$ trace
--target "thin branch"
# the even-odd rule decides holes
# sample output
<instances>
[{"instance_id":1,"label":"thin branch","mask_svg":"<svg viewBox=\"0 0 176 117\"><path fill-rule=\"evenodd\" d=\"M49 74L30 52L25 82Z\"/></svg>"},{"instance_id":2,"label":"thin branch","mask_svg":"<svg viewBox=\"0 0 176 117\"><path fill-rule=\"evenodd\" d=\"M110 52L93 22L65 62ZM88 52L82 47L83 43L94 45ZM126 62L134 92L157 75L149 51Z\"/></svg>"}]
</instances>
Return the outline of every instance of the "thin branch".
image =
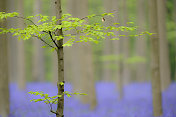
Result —
<instances>
[{"instance_id":1,"label":"thin branch","mask_svg":"<svg viewBox=\"0 0 176 117\"><path fill-rule=\"evenodd\" d=\"M48 99L44 97L44 99L46 99L49 103L50 108L50 112L54 113L54 114L58 115L58 113L57 112L52 110L52 105Z\"/></svg>"},{"instance_id":2,"label":"thin branch","mask_svg":"<svg viewBox=\"0 0 176 117\"><path fill-rule=\"evenodd\" d=\"M55 100L51 103L53 104L57 101Z\"/></svg>"},{"instance_id":3,"label":"thin branch","mask_svg":"<svg viewBox=\"0 0 176 117\"><path fill-rule=\"evenodd\" d=\"M52 105L48 99L46 97L45 99L49 102L50 110L52 110Z\"/></svg>"},{"instance_id":4,"label":"thin branch","mask_svg":"<svg viewBox=\"0 0 176 117\"><path fill-rule=\"evenodd\" d=\"M114 13L119 11L116 10L114 10L108 13ZM86 17L81 18L81 20L86 19L88 19L87 15ZM99 16L102 17L102 15L96 15L94 16L93 17Z\"/></svg>"},{"instance_id":5,"label":"thin branch","mask_svg":"<svg viewBox=\"0 0 176 117\"><path fill-rule=\"evenodd\" d=\"M43 42L47 45L52 48L56 48L55 47L47 43L46 41L39 37L35 35L32 35Z\"/></svg>"},{"instance_id":6,"label":"thin branch","mask_svg":"<svg viewBox=\"0 0 176 117\"><path fill-rule=\"evenodd\" d=\"M19 18L30 21L30 22L36 26L37 26L33 21L27 18L19 16L14 16L17 18Z\"/></svg>"},{"instance_id":7,"label":"thin branch","mask_svg":"<svg viewBox=\"0 0 176 117\"><path fill-rule=\"evenodd\" d=\"M79 20L88 19L88 16L84 17ZM102 15L94 15L96 16L91 16L93 17L100 16Z\"/></svg>"},{"instance_id":8,"label":"thin branch","mask_svg":"<svg viewBox=\"0 0 176 117\"><path fill-rule=\"evenodd\" d=\"M55 41L52 36L51 31L47 32L49 33L51 39L56 46L58 49L59 47Z\"/></svg>"},{"instance_id":9,"label":"thin branch","mask_svg":"<svg viewBox=\"0 0 176 117\"><path fill-rule=\"evenodd\" d=\"M58 115L58 113L52 110L49 111L53 113L57 115Z\"/></svg>"}]
</instances>

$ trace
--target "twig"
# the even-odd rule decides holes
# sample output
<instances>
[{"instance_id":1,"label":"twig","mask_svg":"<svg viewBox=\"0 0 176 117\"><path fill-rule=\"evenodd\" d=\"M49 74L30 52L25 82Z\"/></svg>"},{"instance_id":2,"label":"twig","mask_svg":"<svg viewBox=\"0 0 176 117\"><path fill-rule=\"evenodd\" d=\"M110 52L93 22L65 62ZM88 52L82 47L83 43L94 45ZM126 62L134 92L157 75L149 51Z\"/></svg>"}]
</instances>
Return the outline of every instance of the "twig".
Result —
<instances>
[{"instance_id":1,"label":"twig","mask_svg":"<svg viewBox=\"0 0 176 117\"><path fill-rule=\"evenodd\" d=\"M48 34L49 34L51 39L56 46L58 49L59 47L55 41L52 36L51 31L49 31Z\"/></svg>"},{"instance_id":2,"label":"twig","mask_svg":"<svg viewBox=\"0 0 176 117\"><path fill-rule=\"evenodd\" d=\"M49 111L53 113L57 115L58 115L58 113L52 110Z\"/></svg>"},{"instance_id":3,"label":"twig","mask_svg":"<svg viewBox=\"0 0 176 117\"><path fill-rule=\"evenodd\" d=\"M81 19L81 20L89 18L87 16L82 18ZM93 15L95 16L91 16L94 17L98 16L102 17L102 15ZM115 12L116 11L117 13L117 10L112 10L114 11L110 12L111 13Z\"/></svg>"},{"instance_id":4,"label":"twig","mask_svg":"<svg viewBox=\"0 0 176 117\"><path fill-rule=\"evenodd\" d=\"M50 108L50 112L54 113L54 114L58 115L58 113L57 112L52 110L52 106L53 102L52 105L48 99L44 97L49 103Z\"/></svg>"},{"instance_id":5,"label":"twig","mask_svg":"<svg viewBox=\"0 0 176 117\"><path fill-rule=\"evenodd\" d=\"M49 44L41 38L35 35L32 35L43 42L47 45L52 48L56 48L55 47Z\"/></svg>"},{"instance_id":6,"label":"twig","mask_svg":"<svg viewBox=\"0 0 176 117\"><path fill-rule=\"evenodd\" d=\"M16 16L14 17L19 18L30 21L30 22L36 26L37 26L33 21L27 18L25 18L20 16Z\"/></svg>"}]
</instances>

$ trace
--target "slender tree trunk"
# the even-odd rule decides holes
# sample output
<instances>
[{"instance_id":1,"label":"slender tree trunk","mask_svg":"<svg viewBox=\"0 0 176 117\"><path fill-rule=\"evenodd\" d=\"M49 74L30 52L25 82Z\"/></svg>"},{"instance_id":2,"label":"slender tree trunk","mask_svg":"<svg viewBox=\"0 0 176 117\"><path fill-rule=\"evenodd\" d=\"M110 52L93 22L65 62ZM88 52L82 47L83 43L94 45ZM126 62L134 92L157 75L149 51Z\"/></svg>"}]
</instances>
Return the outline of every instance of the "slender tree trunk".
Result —
<instances>
[{"instance_id":1,"label":"slender tree trunk","mask_svg":"<svg viewBox=\"0 0 176 117\"><path fill-rule=\"evenodd\" d=\"M83 70L82 69L83 75L81 84L78 85L80 85L80 89L83 89L83 93L89 94L86 96L81 96L81 100L83 103L90 104L90 108L93 110L96 106L96 97L95 88L94 71L93 63L92 54L92 47L90 43L81 43L82 45L82 47L81 47L83 51L82 51L84 56L82 57L83 59L82 63L80 63L82 67L81 67Z\"/></svg>"},{"instance_id":2,"label":"slender tree trunk","mask_svg":"<svg viewBox=\"0 0 176 117\"><path fill-rule=\"evenodd\" d=\"M0 115L3 117L8 117L9 111L9 90L8 86L9 88L8 79L9 81L8 74L8 68L7 53L7 40L6 35L1 35L0 38ZM2 23L0 23L1 27L2 25ZM1 1L0 3L2 3Z\"/></svg>"},{"instance_id":3,"label":"slender tree trunk","mask_svg":"<svg viewBox=\"0 0 176 117\"><path fill-rule=\"evenodd\" d=\"M107 61L103 61L103 80L107 81L111 81L112 79L112 71L110 67L111 65L111 61L109 60L105 60ZM112 41L108 39L112 38L110 37L112 36L106 36L105 40L104 41L103 55L106 56L112 55ZM112 4L111 6L112 0L104 0L104 4L105 12L108 12L106 13L112 12ZM111 17L107 17L105 20L104 24L105 26L109 26L112 25L112 19Z\"/></svg>"},{"instance_id":4,"label":"slender tree trunk","mask_svg":"<svg viewBox=\"0 0 176 117\"><path fill-rule=\"evenodd\" d=\"M16 67L17 65L17 55L16 57L17 51L17 41L18 41L16 37L12 36L12 34L7 34L7 39L9 40L8 43L8 54L9 58L8 56L9 62L9 78L10 82L16 82L17 80L17 72L18 72ZM12 0L7 0L7 12L12 12L16 11L16 1ZM7 28L17 27L18 26L14 26L16 25L16 21L15 21L12 19L7 19Z\"/></svg>"},{"instance_id":5,"label":"slender tree trunk","mask_svg":"<svg viewBox=\"0 0 176 117\"><path fill-rule=\"evenodd\" d=\"M0 35L0 113L1 117L8 117L9 111L9 85L8 68L8 52L7 48L8 44L6 35ZM6 6L7 4L5 0L0 0L0 10L1 12L5 12L6 10ZM6 26L6 22L3 21L2 23L0 20L0 27L1 27L5 28Z\"/></svg>"},{"instance_id":6,"label":"slender tree trunk","mask_svg":"<svg viewBox=\"0 0 176 117\"><path fill-rule=\"evenodd\" d=\"M87 96L75 96L77 97L84 103L89 103L92 110L93 109L94 109L96 105L96 104L95 85L93 67L92 52L92 46L89 44L91 43L76 43L76 44L71 47L70 46L71 54L71 59L72 75L73 75L72 79L73 87L75 92L82 92L88 94ZM68 5L68 12L72 14L73 17L77 17L82 18L88 15L88 0L69 0ZM72 33L74 33L73 31ZM83 35L82 33L81 35ZM78 6L80 7L77 7ZM81 9L83 10L80 10Z\"/></svg>"},{"instance_id":7,"label":"slender tree trunk","mask_svg":"<svg viewBox=\"0 0 176 117\"><path fill-rule=\"evenodd\" d=\"M84 78L85 69L83 65L84 63L84 58L83 58L85 53L83 52L83 48L82 43L77 43L71 47L71 64L72 76L73 74L72 78L73 90L75 92L81 92L88 93L84 91L83 86L84 85L83 81L85 77ZM68 5L68 12L71 13L73 17L79 17L79 18L81 17L80 6L82 6L82 4L80 0L69 0ZM79 99L84 102L86 101L81 98L83 96L77 96L75 97ZM72 31L71 33L76 33ZM79 34L76 36L79 37ZM79 39L77 38L76 38L77 40ZM86 17L86 14L85 15Z\"/></svg>"},{"instance_id":8,"label":"slender tree trunk","mask_svg":"<svg viewBox=\"0 0 176 117\"><path fill-rule=\"evenodd\" d=\"M58 40L57 43L58 47L57 50L58 66L58 80L57 84L58 90L58 95L62 95L64 91L64 85L61 85L60 82L65 82L64 79L64 60L63 45L63 38L62 40ZM59 98L58 97L57 111L55 111L59 114L56 114L56 117L64 117L63 113L64 107L64 96L63 96ZM59 19L57 23L59 25L61 25L62 21L61 19L62 15L61 2L61 0L55 0L56 17L58 19ZM57 29L56 34L57 35L59 36L60 34L60 36L63 35L62 29Z\"/></svg>"},{"instance_id":9,"label":"slender tree trunk","mask_svg":"<svg viewBox=\"0 0 176 117\"><path fill-rule=\"evenodd\" d=\"M159 40L160 50L160 70L161 84L162 90L166 89L170 84L171 82L171 75L169 59L168 42L166 35L166 0L157 0L158 16L158 22L159 36L160 42Z\"/></svg>"},{"instance_id":10,"label":"slender tree trunk","mask_svg":"<svg viewBox=\"0 0 176 117\"><path fill-rule=\"evenodd\" d=\"M117 65L117 69L115 70L114 74L117 84L117 90L118 88L119 95L118 99L121 100L123 97L123 86L122 71L122 62L123 61L117 60L112 63L116 65ZM112 23L115 23L120 22L119 17L120 16L116 13L119 12L119 6L120 0L112 0L111 7L112 9L110 10L114 12L114 17L112 19ZM112 51L113 49L112 53L116 56L117 56L117 57L121 55L121 40L116 40L112 41ZM119 34L119 32L115 31L114 30L114 33L117 37Z\"/></svg>"},{"instance_id":11,"label":"slender tree trunk","mask_svg":"<svg viewBox=\"0 0 176 117\"><path fill-rule=\"evenodd\" d=\"M138 0L137 11L138 20L139 32L141 32L145 31L145 21L146 23L145 17L146 19L145 14L146 14L145 9L145 0ZM141 35L143 36L138 37L136 41L136 55L145 59L147 58L146 53L146 46L147 42L145 36L146 35ZM136 69L136 77L137 81L143 82L147 80L147 65L146 67L147 62L146 64L147 61L143 63L137 63L136 66L137 64Z\"/></svg>"},{"instance_id":12,"label":"slender tree trunk","mask_svg":"<svg viewBox=\"0 0 176 117\"><path fill-rule=\"evenodd\" d=\"M83 89L83 92L89 94L86 96L81 96L81 98L82 102L90 104L90 108L93 109L95 108L96 104L96 100L95 87L94 72L92 52L92 48L91 43L87 43L89 42L85 43L80 43L81 51L82 55L81 53L79 56L81 59L81 69L83 74L82 75L82 81L80 85L81 85L80 89ZM84 17L88 15L88 0L78 0L78 4L79 3L81 4L79 5L81 10L79 10L78 14L80 14L79 16L80 18ZM83 33L82 35L84 35Z\"/></svg>"},{"instance_id":13,"label":"slender tree trunk","mask_svg":"<svg viewBox=\"0 0 176 117\"><path fill-rule=\"evenodd\" d=\"M32 70L33 75L32 73L33 77L32 75L34 81L45 81L45 72L44 67L45 69L44 62L45 64L44 59L44 50L41 48L43 44L41 44L43 43L39 40L34 39L33 42L34 48L35 52L34 50L33 61L33 70L32 68L33 72ZM41 14L42 10L42 0L35 0L34 5L33 13L34 15ZM36 18L34 19L36 24L37 24L36 22L40 19L38 18Z\"/></svg>"},{"instance_id":14,"label":"slender tree trunk","mask_svg":"<svg viewBox=\"0 0 176 117\"><path fill-rule=\"evenodd\" d=\"M176 0L174 0L174 19L176 25ZM176 82L176 61L175 63L175 69L174 78ZM175 40L175 48L174 46L175 50L176 50L176 38ZM175 52L175 57L176 55L176 51ZM176 32L176 28L175 26L175 30ZM176 37L176 34L175 35Z\"/></svg>"},{"instance_id":15,"label":"slender tree trunk","mask_svg":"<svg viewBox=\"0 0 176 117\"><path fill-rule=\"evenodd\" d=\"M129 45L130 47L129 42L129 38L127 37L122 37L122 51L123 59L122 74L124 86L125 84L129 84L131 79L131 73L130 69L129 64L126 63L126 61L129 57L130 52L129 49ZM121 15L123 19L121 19L121 24L125 26L126 26L126 24L128 20L128 13L127 4L127 0L121 0L121 4L122 6L120 10ZM124 32L120 32L125 35L127 34Z\"/></svg>"},{"instance_id":16,"label":"slender tree trunk","mask_svg":"<svg viewBox=\"0 0 176 117\"><path fill-rule=\"evenodd\" d=\"M70 46L71 56L71 73L72 75L71 82L73 85L73 90L74 92L83 92L81 88L81 91L80 91L80 87L82 76L81 74L83 74L79 71L81 71L81 66L80 61L81 63L81 56L80 58L81 52L80 45L81 44L77 43L76 44L71 47ZM68 13L72 14L73 17L79 17L79 8L80 10L79 6L78 8L79 0L68 0L68 4L67 9L68 9ZM69 33L76 33L72 31L72 32ZM78 98L80 98L79 95Z\"/></svg>"},{"instance_id":17,"label":"slender tree trunk","mask_svg":"<svg viewBox=\"0 0 176 117\"><path fill-rule=\"evenodd\" d=\"M18 53L17 51L18 55L17 54L18 58L17 60L18 66L18 78L17 76L18 80L18 85L20 89L24 90L26 88L26 84L25 71L25 57L24 52L25 54L24 49L24 41L22 40L20 40L17 42L18 46ZM19 14L22 16L24 16L24 7L23 9L24 5L24 1L22 0L18 0L18 6L17 4ZM21 27L23 30L24 26L24 21L25 20L21 19L18 21L18 25L20 29Z\"/></svg>"},{"instance_id":18,"label":"slender tree trunk","mask_svg":"<svg viewBox=\"0 0 176 117\"><path fill-rule=\"evenodd\" d=\"M162 114L162 102L161 91L160 74L159 56L159 39L158 30L157 9L157 0L149 0L149 14L150 28L150 32L155 33L157 33L152 35L151 36L151 61L152 77L151 81L152 83L152 87L153 103L153 112L154 116L161 116Z\"/></svg>"}]
</instances>

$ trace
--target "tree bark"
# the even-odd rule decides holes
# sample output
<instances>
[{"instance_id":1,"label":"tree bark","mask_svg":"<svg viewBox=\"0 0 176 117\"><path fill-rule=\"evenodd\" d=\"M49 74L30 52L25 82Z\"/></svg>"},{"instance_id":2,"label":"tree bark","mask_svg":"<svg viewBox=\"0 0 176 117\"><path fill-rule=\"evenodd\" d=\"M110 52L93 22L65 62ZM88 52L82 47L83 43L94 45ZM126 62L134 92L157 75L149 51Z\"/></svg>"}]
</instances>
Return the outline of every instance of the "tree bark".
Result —
<instances>
[{"instance_id":1,"label":"tree bark","mask_svg":"<svg viewBox=\"0 0 176 117\"><path fill-rule=\"evenodd\" d=\"M92 52L92 48L91 44L87 42L88 43L77 43L71 47L71 59L72 75L73 75L72 79L73 87L75 92L80 92L88 94L87 96L75 96L78 97L83 103L87 103L90 104L90 108L93 109L95 108L96 104L95 85L93 67ZM70 0L68 3L68 12L72 14L73 17L77 17L82 18L88 15L88 0ZM78 38L81 35L85 35L83 34L78 34ZM72 33L74 33L73 31ZM78 6L80 7L77 7Z\"/></svg>"},{"instance_id":2,"label":"tree bark","mask_svg":"<svg viewBox=\"0 0 176 117\"><path fill-rule=\"evenodd\" d=\"M146 17L145 6L144 8L145 4L145 0L138 0L137 11L137 18L138 16L137 20L139 28L139 33L145 31L145 27ZM147 58L146 53L146 45L147 43L145 35L141 35L143 36L139 36L136 41L136 55L145 59ZM146 64L147 64L146 62L148 61L141 63L137 63L136 66L136 77L137 81L141 82L145 82L147 79L147 68Z\"/></svg>"},{"instance_id":3,"label":"tree bark","mask_svg":"<svg viewBox=\"0 0 176 117\"><path fill-rule=\"evenodd\" d=\"M9 85L8 68L8 52L7 48L8 44L6 35L0 35L0 113L1 117L8 117L9 113ZM5 12L6 10L6 6L7 4L5 0L0 0L0 10L1 12ZM3 21L3 23L0 19L0 26L4 28L6 27L6 22Z\"/></svg>"},{"instance_id":4,"label":"tree bark","mask_svg":"<svg viewBox=\"0 0 176 117\"><path fill-rule=\"evenodd\" d=\"M111 68L110 68L112 64L111 65L112 61L110 60L106 60L104 61L103 62L103 80L106 81L111 81L112 79L112 72ZM112 41L108 39L111 39L111 36L106 36L104 42L103 52L103 56L106 56L104 57L112 55ZM104 4L105 12L108 12L106 13L112 12L112 0L104 0ZM107 17L105 20L104 24L105 26L109 26L112 25L112 19L111 17ZM109 29L108 31L110 31Z\"/></svg>"},{"instance_id":5,"label":"tree bark","mask_svg":"<svg viewBox=\"0 0 176 117\"><path fill-rule=\"evenodd\" d=\"M130 52L129 49L130 51L129 46L130 46L129 43L129 38L127 37L123 37L121 38L122 40L122 49L123 61L122 70L123 84L125 85L130 83L131 77L131 73L130 69L129 64L126 63L126 61L129 57ZM122 7L121 7L120 11L121 15L122 18L120 22L121 22L122 25L126 26L126 24L128 20L128 12L126 0L121 0L121 3L120 3ZM124 35L125 35L128 33L122 32L120 32Z\"/></svg>"},{"instance_id":6,"label":"tree bark","mask_svg":"<svg viewBox=\"0 0 176 117\"><path fill-rule=\"evenodd\" d=\"M174 19L176 25L176 0L174 0ZM174 78L176 82L176 63L175 61L175 65ZM175 40L175 49L176 51L176 38ZM176 56L176 52L175 51L175 56ZM176 32L176 28L175 26L175 30Z\"/></svg>"},{"instance_id":7,"label":"tree bark","mask_svg":"<svg viewBox=\"0 0 176 117\"><path fill-rule=\"evenodd\" d=\"M64 60L63 45L63 39L59 40L57 42L58 47L57 50L58 66L58 79L57 83L58 91L58 95L62 95L64 91L64 85L61 85L60 82L65 82L64 79ZM62 15L61 0L55 0L56 17L58 19L59 19L57 23L59 25L61 25L62 21L61 19ZM57 111L56 117L64 117L63 113L64 107L64 96L63 96L59 98L58 99L57 109L56 113ZM56 34L57 36L62 35L63 35L62 29L57 29Z\"/></svg>"},{"instance_id":8,"label":"tree bark","mask_svg":"<svg viewBox=\"0 0 176 117\"><path fill-rule=\"evenodd\" d=\"M11 36L13 35L9 33L8 35L7 33L8 45L8 54L9 58L8 56L9 61L8 59L9 63L9 81L12 82L16 82L17 80L17 72L18 72L16 67L17 65L17 59L18 59L16 55L17 55L17 41L18 43L17 37ZM16 11L16 1L12 0L7 0L7 12L12 12ZM16 25L17 23L15 22L18 22L13 20L13 19L7 19L7 28L17 27Z\"/></svg>"},{"instance_id":9,"label":"tree bark","mask_svg":"<svg viewBox=\"0 0 176 117\"><path fill-rule=\"evenodd\" d=\"M152 78L151 80L152 84L152 88L153 104L153 112L154 116L161 116L162 114L162 102L161 91L160 74L159 56L159 42L158 27L158 23L157 4L157 0L149 0L149 17L150 25L149 23L150 28L150 32L155 33L157 33L152 35L151 36L151 62Z\"/></svg>"},{"instance_id":10,"label":"tree bark","mask_svg":"<svg viewBox=\"0 0 176 117\"><path fill-rule=\"evenodd\" d=\"M114 61L114 64L117 65L117 68L114 73L115 78L117 82L117 86L119 94L118 100L124 99L123 98L123 94L124 96L123 91L123 86L122 71L122 61L118 60ZM114 17L112 21L113 23L117 23L120 22L119 17L120 16L116 13L120 11L119 10L120 4L119 6L120 0L112 0L111 7L112 5L112 11L114 11L115 12ZM121 40L114 40L113 42L112 40L113 54L118 57L119 56L120 56L122 51L121 46ZM115 31L114 30L114 33L117 37L119 34L119 32Z\"/></svg>"},{"instance_id":11,"label":"tree bark","mask_svg":"<svg viewBox=\"0 0 176 117\"><path fill-rule=\"evenodd\" d=\"M96 100L95 87L94 72L93 61L92 52L92 48L91 43L87 42L88 43L84 42L86 43L80 43L80 48L78 48L82 50L81 51L82 55L81 53L79 56L81 59L81 63L78 64L81 64L81 69L83 74L82 75L82 81L80 85L81 86L80 89L83 89L83 93L89 94L86 96L81 96L81 99L83 103L87 103L90 104L90 108L93 109L95 108L96 104ZM78 0L78 5L80 2L80 9L82 9L83 10L79 10L78 13L80 18L84 17L88 15L88 0ZM83 33L82 35L84 35Z\"/></svg>"},{"instance_id":12,"label":"tree bark","mask_svg":"<svg viewBox=\"0 0 176 117\"><path fill-rule=\"evenodd\" d=\"M80 87L82 76L81 74L83 73L80 72L81 68L81 63L80 65L81 59L80 57L81 53L80 45L81 44L77 43L76 44L71 47L70 46L71 60L71 73L72 75L71 82L73 85L73 91L76 92L80 92ZM79 0L68 0L68 5L67 3L68 7L67 5L68 13L69 13L74 17L79 17L78 12L79 14L79 10L78 3L79 5ZM69 33L76 33L72 31L72 32ZM78 98L80 98L79 95Z\"/></svg>"},{"instance_id":13,"label":"tree bark","mask_svg":"<svg viewBox=\"0 0 176 117\"><path fill-rule=\"evenodd\" d=\"M45 81L45 69L44 69L45 67L44 62L45 64L44 59L44 50L41 48L43 44L41 44L43 43L39 40L34 39L33 42L34 47L33 45L35 52L34 50L33 61L33 67L32 71L33 69L32 73L33 81ZM40 0L35 0L34 5L33 13L34 15L41 14L42 12L42 1ZM37 24L37 22L39 19L40 18L36 18L34 19L36 24Z\"/></svg>"},{"instance_id":14,"label":"tree bark","mask_svg":"<svg viewBox=\"0 0 176 117\"><path fill-rule=\"evenodd\" d=\"M26 88L26 84L25 69L25 57L24 52L25 54L24 49L24 42L23 40L19 40L17 43L18 51L17 49L18 56L17 54L18 60L17 58L18 62L17 60L18 66L18 78L17 76L18 80L16 81L18 81L18 85L21 90L24 90ZM23 17L24 15L24 1L22 0L18 0L17 7L18 5L18 13L21 14L19 15ZM23 19L19 19L18 23L18 27L23 29L24 27L24 21Z\"/></svg>"},{"instance_id":15,"label":"tree bark","mask_svg":"<svg viewBox=\"0 0 176 117\"><path fill-rule=\"evenodd\" d=\"M159 36L160 42L159 40L160 50L160 72L161 82L161 86L162 90L164 90L170 85L171 81L171 75L169 59L168 42L166 35L166 0L157 0L158 16L158 22Z\"/></svg>"}]
</instances>

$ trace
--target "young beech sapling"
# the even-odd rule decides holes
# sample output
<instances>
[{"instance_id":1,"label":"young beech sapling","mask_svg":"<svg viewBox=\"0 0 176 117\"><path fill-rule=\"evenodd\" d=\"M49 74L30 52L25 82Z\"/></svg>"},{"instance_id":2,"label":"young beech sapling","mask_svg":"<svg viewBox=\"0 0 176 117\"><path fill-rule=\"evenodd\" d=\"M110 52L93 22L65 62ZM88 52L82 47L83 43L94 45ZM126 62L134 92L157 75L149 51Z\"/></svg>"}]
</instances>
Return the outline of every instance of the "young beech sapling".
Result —
<instances>
[{"instance_id":1,"label":"young beech sapling","mask_svg":"<svg viewBox=\"0 0 176 117\"><path fill-rule=\"evenodd\" d=\"M46 47L50 47L52 51L56 51L58 55L58 59L62 59L64 58L59 58L60 53L59 49L60 49L66 46L71 46L75 44L73 43L88 42L92 42L98 44L99 40L106 39L107 35L113 37L109 40L118 40L122 36L138 36L146 34L150 35L153 34L146 31L139 34L131 35L115 35L114 32L119 31L128 32L132 32L132 31L136 32L137 28L135 25L134 27L132 22L128 22L126 26L120 26L120 23L112 23L114 24L109 26L105 26L101 23L106 21L106 17L113 17L113 13L106 13L99 15L92 14L83 18L75 18L73 17L69 14L63 14L60 20L53 16L54 17L44 16L40 14L34 16L22 17L16 12L10 13L0 12L0 22L4 21L8 18L12 18L12 16L14 20L24 19L22 20L25 20L26 27L22 29L17 27L18 28L4 28L0 27L0 34L12 33L13 35L18 37L18 39L26 40L31 39L35 39L30 37L35 37L40 40L45 44L44 48ZM39 95L41 96L41 99L35 99L31 100L37 102L39 101L43 101L45 103L50 105L50 111L55 114L56 114L56 117L63 117L64 99L64 94L71 98L71 95L85 95L87 94L79 93L73 93L66 91L64 91L64 85L65 81L60 81L57 83L58 89L58 95L51 97L47 94L45 94L42 92L29 92L30 94ZM98 23L89 24L87 21L91 18L95 18L93 17L100 17L100 22L102 19L102 22ZM52 110L52 104L57 104L57 109L56 111ZM38 17L39 20L38 20L37 24L34 23L32 18ZM62 45L61 44L62 40L67 39L65 38L69 39ZM61 31L61 35L59 35L58 31ZM58 65L58 69L60 69L59 67ZM59 63L62 64L64 63Z\"/></svg>"}]
</instances>

